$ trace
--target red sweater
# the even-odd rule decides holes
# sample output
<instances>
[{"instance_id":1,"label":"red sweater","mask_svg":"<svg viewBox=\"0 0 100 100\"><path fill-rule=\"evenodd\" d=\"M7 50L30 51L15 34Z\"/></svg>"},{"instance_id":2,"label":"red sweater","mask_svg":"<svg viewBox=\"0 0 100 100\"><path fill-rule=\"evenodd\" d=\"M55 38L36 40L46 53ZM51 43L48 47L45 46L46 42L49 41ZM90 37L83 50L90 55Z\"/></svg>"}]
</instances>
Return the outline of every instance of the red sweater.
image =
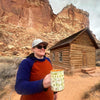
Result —
<instances>
[{"instance_id":1,"label":"red sweater","mask_svg":"<svg viewBox=\"0 0 100 100\"><path fill-rule=\"evenodd\" d=\"M50 62L46 59L43 61L38 61L38 60L34 62L32 67L31 70L30 77L30 81L35 81L43 79L47 74L49 74L52 68L52 66ZM22 95L20 100L54 100L54 96L53 98L54 95L53 90L52 92L51 87L49 87L47 91L43 91L38 93L25 95Z\"/></svg>"}]
</instances>

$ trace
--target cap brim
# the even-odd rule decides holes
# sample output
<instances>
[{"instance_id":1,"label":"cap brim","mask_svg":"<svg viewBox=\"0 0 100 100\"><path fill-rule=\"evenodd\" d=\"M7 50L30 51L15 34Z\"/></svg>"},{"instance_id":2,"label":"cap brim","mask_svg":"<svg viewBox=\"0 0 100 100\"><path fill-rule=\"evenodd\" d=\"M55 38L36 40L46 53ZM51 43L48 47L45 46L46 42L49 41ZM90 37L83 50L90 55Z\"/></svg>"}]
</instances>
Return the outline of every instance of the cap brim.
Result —
<instances>
[{"instance_id":1,"label":"cap brim","mask_svg":"<svg viewBox=\"0 0 100 100\"><path fill-rule=\"evenodd\" d=\"M38 44L43 44L47 46L49 44L46 42L42 42Z\"/></svg>"}]
</instances>

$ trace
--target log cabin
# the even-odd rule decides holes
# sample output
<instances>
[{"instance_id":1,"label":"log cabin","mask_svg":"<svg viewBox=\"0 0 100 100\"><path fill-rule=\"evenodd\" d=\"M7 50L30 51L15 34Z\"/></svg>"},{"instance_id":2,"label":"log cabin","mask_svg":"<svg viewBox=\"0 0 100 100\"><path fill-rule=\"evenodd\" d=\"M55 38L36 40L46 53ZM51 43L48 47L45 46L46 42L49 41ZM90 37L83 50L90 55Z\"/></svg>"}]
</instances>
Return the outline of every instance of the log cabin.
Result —
<instances>
[{"instance_id":1,"label":"log cabin","mask_svg":"<svg viewBox=\"0 0 100 100\"><path fill-rule=\"evenodd\" d=\"M88 28L84 28L84 29L66 38L62 40L61 40L55 44L55 45L50 48L50 57L52 64L54 67L55 68L60 68L64 69L67 73L71 73L79 71L83 71L92 70L96 68L96 49L98 49L99 48L91 32Z\"/></svg>"}]
</instances>

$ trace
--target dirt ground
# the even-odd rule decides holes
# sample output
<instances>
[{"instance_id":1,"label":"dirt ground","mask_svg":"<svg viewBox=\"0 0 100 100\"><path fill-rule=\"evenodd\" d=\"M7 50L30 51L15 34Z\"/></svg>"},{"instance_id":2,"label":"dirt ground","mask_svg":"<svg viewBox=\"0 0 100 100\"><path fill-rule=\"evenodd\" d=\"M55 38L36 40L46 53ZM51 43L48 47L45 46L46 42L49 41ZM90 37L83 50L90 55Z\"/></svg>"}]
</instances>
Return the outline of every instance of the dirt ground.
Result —
<instances>
[{"instance_id":1,"label":"dirt ground","mask_svg":"<svg viewBox=\"0 0 100 100\"><path fill-rule=\"evenodd\" d=\"M85 93L93 86L95 85L95 84L100 82L100 69L99 67L97 68L95 73L90 75L81 73L76 73L72 76L66 76L66 74L64 78L65 82L65 89L57 94L58 96L57 100L82 100L82 97L84 94ZM14 91L10 92L12 91L10 91L7 96L2 99L3 100L20 100L20 95L19 95ZM100 100L100 98L98 99L91 99L94 100Z\"/></svg>"}]
</instances>

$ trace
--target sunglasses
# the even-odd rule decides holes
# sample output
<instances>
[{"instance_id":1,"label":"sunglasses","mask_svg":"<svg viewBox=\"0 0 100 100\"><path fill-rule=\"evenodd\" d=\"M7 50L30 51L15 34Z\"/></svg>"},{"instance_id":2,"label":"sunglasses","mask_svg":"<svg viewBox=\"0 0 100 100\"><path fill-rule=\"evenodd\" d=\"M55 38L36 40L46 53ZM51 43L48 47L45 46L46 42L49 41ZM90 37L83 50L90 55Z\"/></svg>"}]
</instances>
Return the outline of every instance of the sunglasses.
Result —
<instances>
[{"instance_id":1,"label":"sunglasses","mask_svg":"<svg viewBox=\"0 0 100 100\"><path fill-rule=\"evenodd\" d=\"M46 49L48 47L46 46L37 45L36 47L39 49L43 49L42 48Z\"/></svg>"}]
</instances>

